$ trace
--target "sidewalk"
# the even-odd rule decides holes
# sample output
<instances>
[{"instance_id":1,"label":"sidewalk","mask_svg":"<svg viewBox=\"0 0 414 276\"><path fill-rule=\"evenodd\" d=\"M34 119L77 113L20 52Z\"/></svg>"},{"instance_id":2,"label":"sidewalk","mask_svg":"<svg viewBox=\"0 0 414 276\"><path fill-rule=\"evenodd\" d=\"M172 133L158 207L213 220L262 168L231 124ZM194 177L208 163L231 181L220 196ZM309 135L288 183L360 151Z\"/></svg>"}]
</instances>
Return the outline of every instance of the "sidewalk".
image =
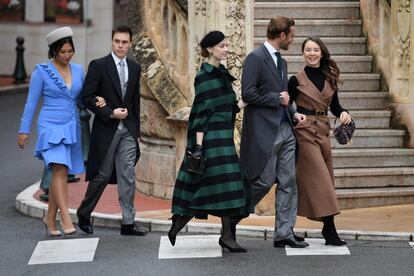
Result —
<instances>
[{"instance_id":1,"label":"sidewalk","mask_svg":"<svg viewBox=\"0 0 414 276\"><path fill-rule=\"evenodd\" d=\"M18 93L26 92L28 89L28 81L27 79L26 83L20 84L14 84L14 78L10 76L0 76L0 96L3 95L13 94Z\"/></svg>"},{"instance_id":2,"label":"sidewalk","mask_svg":"<svg viewBox=\"0 0 414 276\"><path fill-rule=\"evenodd\" d=\"M342 237L346 239L371 240L375 239L394 240L413 240L414 230L414 204L344 210L336 218L336 225ZM137 221L146 224L150 224L151 231L165 231L169 229L171 213L170 214L171 201L149 197L137 192L135 199ZM95 225L114 227L119 227L121 212L118 202L117 185L108 185L103 194L93 214ZM47 207L47 203L40 201L39 196L42 192L35 183L16 197L16 208L23 213L33 217L42 217ZM240 225L240 234L269 238L273 231L274 221L274 216L262 216L252 215L248 218L243 220ZM83 175L82 180L76 183L69 183L69 206L76 222L75 212L84 195L87 185L83 180ZM186 231L211 232L219 232L220 222L218 217L209 216L208 221L193 219ZM321 223L312 221L302 217L298 217L295 230L309 237L320 237Z\"/></svg>"}]
</instances>

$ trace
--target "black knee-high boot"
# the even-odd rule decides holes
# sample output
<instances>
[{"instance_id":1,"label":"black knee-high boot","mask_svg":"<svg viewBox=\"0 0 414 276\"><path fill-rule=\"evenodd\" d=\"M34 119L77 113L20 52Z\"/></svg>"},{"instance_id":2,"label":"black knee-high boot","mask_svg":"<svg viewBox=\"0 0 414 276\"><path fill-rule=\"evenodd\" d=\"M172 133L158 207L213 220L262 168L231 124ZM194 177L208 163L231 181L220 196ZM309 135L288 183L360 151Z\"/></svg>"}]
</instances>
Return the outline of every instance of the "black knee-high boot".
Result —
<instances>
[{"instance_id":1,"label":"black knee-high boot","mask_svg":"<svg viewBox=\"0 0 414 276\"><path fill-rule=\"evenodd\" d=\"M176 237L176 236L179 232L192 218L192 216L189 216L179 215L176 214L172 216L172 224L170 229L168 233L168 237L170 241L173 246L175 245Z\"/></svg>"},{"instance_id":2,"label":"black knee-high boot","mask_svg":"<svg viewBox=\"0 0 414 276\"><path fill-rule=\"evenodd\" d=\"M219 243L221 247L226 248L231 252L236 253L240 253L247 252L247 250L243 248L239 245L236 242L233 238L232 231L232 222L230 218L228 217L222 217L222 227L221 236L219 240Z\"/></svg>"},{"instance_id":3,"label":"black knee-high boot","mask_svg":"<svg viewBox=\"0 0 414 276\"><path fill-rule=\"evenodd\" d=\"M236 236L236 228L237 224L242 220L238 218L237 219L235 218L231 218L230 223L230 228L232 237L234 241L237 241Z\"/></svg>"},{"instance_id":4,"label":"black knee-high boot","mask_svg":"<svg viewBox=\"0 0 414 276\"><path fill-rule=\"evenodd\" d=\"M327 217L322 217L323 223L324 225L322 229L322 234L325 239L325 245L341 246L346 244L346 242L340 239L337 233L336 228L334 222L334 217L332 216L325 216Z\"/></svg>"}]
</instances>

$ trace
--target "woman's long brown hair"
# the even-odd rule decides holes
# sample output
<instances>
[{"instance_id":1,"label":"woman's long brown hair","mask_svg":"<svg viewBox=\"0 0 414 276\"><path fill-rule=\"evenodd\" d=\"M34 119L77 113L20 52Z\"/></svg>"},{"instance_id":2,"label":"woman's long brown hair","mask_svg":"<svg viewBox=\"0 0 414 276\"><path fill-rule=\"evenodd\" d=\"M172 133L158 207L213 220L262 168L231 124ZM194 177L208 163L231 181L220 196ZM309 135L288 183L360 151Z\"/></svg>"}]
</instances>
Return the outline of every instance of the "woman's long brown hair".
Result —
<instances>
[{"instance_id":1,"label":"woman's long brown hair","mask_svg":"<svg viewBox=\"0 0 414 276\"><path fill-rule=\"evenodd\" d=\"M315 36L311 36L311 37L306 38L303 43L301 48L302 52L303 53L305 45L308 41L312 41L316 43L320 47L322 55L322 57L320 61L320 67L322 72L327 80L337 92L338 90L338 83L342 83L342 82L339 77L340 73L340 71L336 63L330 56L329 50L320 38Z\"/></svg>"}]
</instances>

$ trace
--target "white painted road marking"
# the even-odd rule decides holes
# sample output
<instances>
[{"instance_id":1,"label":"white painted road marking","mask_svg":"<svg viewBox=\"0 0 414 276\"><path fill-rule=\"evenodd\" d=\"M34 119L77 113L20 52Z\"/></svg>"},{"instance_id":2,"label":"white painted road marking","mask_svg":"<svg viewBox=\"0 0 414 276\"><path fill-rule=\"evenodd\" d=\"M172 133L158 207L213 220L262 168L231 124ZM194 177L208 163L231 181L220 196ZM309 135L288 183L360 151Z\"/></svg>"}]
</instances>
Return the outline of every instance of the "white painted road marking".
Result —
<instances>
[{"instance_id":1,"label":"white painted road marking","mask_svg":"<svg viewBox=\"0 0 414 276\"><path fill-rule=\"evenodd\" d=\"M309 243L309 247L303 248L293 248L287 247L285 248L287 257L288 256L312 255L350 255L350 252L347 246L335 246L325 245L325 240L323 239L306 239L306 242Z\"/></svg>"},{"instance_id":2,"label":"white painted road marking","mask_svg":"<svg viewBox=\"0 0 414 276\"><path fill-rule=\"evenodd\" d=\"M29 261L28 265L59 263L86 262L90 262L93 261L95 253L99 240L99 238L85 238L83 239L69 239L53 240L39 241Z\"/></svg>"},{"instance_id":3,"label":"white painted road marking","mask_svg":"<svg viewBox=\"0 0 414 276\"><path fill-rule=\"evenodd\" d=\"M170 242L167 236L161 236L160 243L158 259L165 259L188 258L209 258L222 257L222 250L218 242L220 235L183 235L181 236L177 236L175 246L173 247Z\"/></svg>"}]
</instances>

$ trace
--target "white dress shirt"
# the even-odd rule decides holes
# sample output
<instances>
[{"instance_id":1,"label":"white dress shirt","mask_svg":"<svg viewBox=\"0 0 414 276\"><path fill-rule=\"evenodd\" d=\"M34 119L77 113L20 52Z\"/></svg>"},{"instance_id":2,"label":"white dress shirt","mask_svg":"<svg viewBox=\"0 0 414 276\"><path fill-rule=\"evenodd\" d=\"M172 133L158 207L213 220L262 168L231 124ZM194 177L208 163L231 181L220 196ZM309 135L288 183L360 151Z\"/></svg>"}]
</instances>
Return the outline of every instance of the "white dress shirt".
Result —
<instances>
[{"instance_id":1,"label":"white dress shirt","mask_svg":"<svg viewBox=\"0 0 414 276\"><path fill-rule=\"evenodd\" d=\"M120 67L119 63L121 60L120 58L116 56L112 51L111 53L113 58L116 65L117 70L118 72L118 76L120 73ZM128 70L127 61L126 57L122 59L125 65L124 64L125 68L124 67L125 74L125 82L128 83Z\"/></svg>"},{"instance_id":2,"label":"white dress shirt","mask_svg":"<svg viewBox=\"0 0 414 276\"><path fill-rule=\"evenodd\" d=\"M272 46L268 41L265 41L264 44L265 48L266 47L270 54L275 64L276 68L278 67L277 64L277 59L278 59L276 55L275 54L276 52L280 52ZM282 78L283 76L283 69L281 68L277 68L280 69L282 73Z\"/></svg>"}]
</instances>

